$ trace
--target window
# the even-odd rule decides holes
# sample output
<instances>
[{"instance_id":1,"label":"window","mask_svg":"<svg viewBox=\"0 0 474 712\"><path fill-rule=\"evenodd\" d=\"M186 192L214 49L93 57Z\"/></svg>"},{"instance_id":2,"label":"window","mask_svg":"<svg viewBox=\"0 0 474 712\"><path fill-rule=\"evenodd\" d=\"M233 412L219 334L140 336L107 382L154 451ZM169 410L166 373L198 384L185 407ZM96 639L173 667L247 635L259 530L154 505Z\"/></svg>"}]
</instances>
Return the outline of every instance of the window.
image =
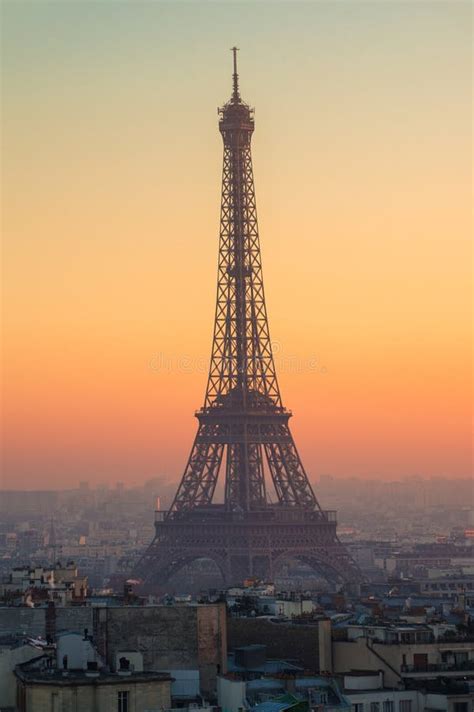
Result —
<instances>
[{"instance_id":1,"label":"window","mask_svg":"<svg viewBox=\"0 0 474 712\"><path fill-rule=\"evenodd\" d=\"M456 666L461 666L469 661L469 656L467 651L462 651L464 652L455 652L454 655Z\"/></svg>"},{"instance_id":2,"label":"window","mask_svg":"<svg viewBox=\"0 0 474 712\"><path fill-rule=\"evenodd\" d=\"M364 712L364 704L362 703L355 703L351 705L351 712Z\"/></svg>"},{"instance_id":3,"label":"window","mask_svg":"<svg viewBox=\"0 0 474 712\"><path fill-rule=\"evenodd\" d=\"M415 670L423 671L427 670L428 664L428 655L424 653L414 653L413 658L413 663Z\"/></svg>"},{"instance_id":4,"label":"window","mask_svg":"<svg viewBox=\"0 0 474 712\"><path fill-rule=\"evenodd\" d=\"M380 703L378 702L371 702L370 705L370 712L380 712Z\"/></svg>"},{"instance_id":5,"label":"window","mask_svg":"<svg viewBox=\"0 0 474 712\"><path fill-rule=\"evenodd\" d=\"M412 711L412 707L411 700L400 700L399 707L399 712L410 712Z\"/></svg>"},{"instance_id":6,"label":"window","mask_svg":"<svg viewBox=\"0 0 474 712\"><path fill-rule=\"evenodd\" d=\"M129 691L119 691L118 694L118 706L117 708L118 712L129 712Z\"/></svg>"},{"instance_id":7,"label":"window","mask_svg":"<svg viewBox=\"0 0 474 712\"><path fill-rule=\"evenodd\" d=\"M468 703L466 702L455 702L454 705L454 712L468 712Z\"/></svg>"},{"instance_id":8,"label":"window","mask_svg":"<svg viewBox=\"0 0 474 712\"><path fill-rule=\"evenodd\" d=\"M389 700L387 700L383 702L383 712L394 712L394 702Z\"/></svg>"}]
</instances>

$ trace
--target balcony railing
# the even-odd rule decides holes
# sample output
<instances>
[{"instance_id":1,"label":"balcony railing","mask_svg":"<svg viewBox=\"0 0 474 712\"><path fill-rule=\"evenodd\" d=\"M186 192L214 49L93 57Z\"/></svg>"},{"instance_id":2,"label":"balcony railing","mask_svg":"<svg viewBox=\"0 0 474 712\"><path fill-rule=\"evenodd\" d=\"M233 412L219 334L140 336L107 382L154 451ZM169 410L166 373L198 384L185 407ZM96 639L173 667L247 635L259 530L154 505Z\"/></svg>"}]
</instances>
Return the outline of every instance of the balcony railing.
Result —
<instances>
[{"instance_id":1,"label":"balcony railing","mask_svg":"<svg viewBox=\"0 0 474 712\"><path fill-rule=\"evenodd\" d=\"M334 510L323 510L322 514L317 510L303 510L296 507L281 507L277 505L269 505L262 509L250 513L257 516L260 522L283 521L318 521L323 525L325 521L332 523L337 523L337 512ZM212 504L207 507L198 507L192 510L188 510L174 513L172 518L178 520L190 517L196 521L201 517L220 515L224 520L229 521L232 519L239 520L242 518L242 513L227 511L223 505ZM155 523L164 522L170 510L155 510Z\"/></svg>"},{"instance_id":2,"label":"balcony railing","mask_svg":"<svg viewBox=\"0 0 474 712\"><path fill-rule=\"evenodd\" d=\"M420 665L401 665L401 673L426 673L457 672L474 671L474 660L469 660L456 663L444 663Z\"/></svg>"}]
</instances>

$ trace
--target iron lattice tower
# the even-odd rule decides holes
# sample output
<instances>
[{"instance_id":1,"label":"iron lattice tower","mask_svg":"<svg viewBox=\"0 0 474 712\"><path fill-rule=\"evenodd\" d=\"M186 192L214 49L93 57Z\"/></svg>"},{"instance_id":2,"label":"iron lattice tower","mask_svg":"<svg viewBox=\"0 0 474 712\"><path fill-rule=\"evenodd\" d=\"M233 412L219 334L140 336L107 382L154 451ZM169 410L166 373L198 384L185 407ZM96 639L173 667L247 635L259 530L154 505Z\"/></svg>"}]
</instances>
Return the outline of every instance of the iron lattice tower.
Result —
<instances>
[{"instance_id":1,"label":"iron lattice tower","mask_svg":"<svg viewBox=\"0 0 474 712\"><path fill-rule=\"evenodd\" d=\"M196 414L199 426L184 473L170 510L164 514L158 513L155 538L137 565L134 574L151 583L163 583L182 566L201 557L211 558L217 563L226 583L235 583L250 575L273 578L275 567L282 558L299 558L331 579L356 580L359 576L356 566L337 538L335 513L321 510L303 466L289 428L290 413L282 404L272 352L265 301L251 153L251 139L254 129L253 111L240 97L236 58L237 48L233 48L233 89L231 98L219 111L219 127L224 146L216 313L210 367L204 405ZM220 471L225 471L224 504L212 503ZM272 484L277 502L271 503L266 482Z\"/></svg>"}]
</instances>

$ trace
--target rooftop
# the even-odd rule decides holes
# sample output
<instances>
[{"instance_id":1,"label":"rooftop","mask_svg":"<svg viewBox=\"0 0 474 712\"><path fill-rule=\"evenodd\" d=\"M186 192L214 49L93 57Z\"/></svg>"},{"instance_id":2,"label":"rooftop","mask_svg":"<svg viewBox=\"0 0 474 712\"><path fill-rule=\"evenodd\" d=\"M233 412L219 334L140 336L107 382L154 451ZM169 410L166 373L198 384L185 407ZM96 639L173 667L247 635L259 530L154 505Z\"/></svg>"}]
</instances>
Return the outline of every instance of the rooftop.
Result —
<instances>
[{"instance_id":1,"label":"rooftop","mask_svg":"<svg viewBox=\"0 0 474 712\"><path fill-rule=\"evenodd\" d=\"M71 669L65 670L47 666L51 659L47 656L41 656L18 666L14 669L16 676L25 683L64 686L72 685L79 686L84 685L123 684L126 680L131 682L170 681L174 680L168 672L135 672L125 671L115 673L105 669L97 670L77 670Z\"/></svg>"},{"instance_id":2,"label":"rooftop","mask_svg":"<svg viewBox=\"0 0 474 712\"><path fill-rule=\"evenodd\" d=\"M300 673L304 670L302 667L288 661L277 659L266 659L254 664L249 663L248 666L241 665L235 662L235 656L231 653L228 657L228 673L243 673L241 674L249 673L267 674L268 675L282 673Z\"/></svg>"}]
</instances>

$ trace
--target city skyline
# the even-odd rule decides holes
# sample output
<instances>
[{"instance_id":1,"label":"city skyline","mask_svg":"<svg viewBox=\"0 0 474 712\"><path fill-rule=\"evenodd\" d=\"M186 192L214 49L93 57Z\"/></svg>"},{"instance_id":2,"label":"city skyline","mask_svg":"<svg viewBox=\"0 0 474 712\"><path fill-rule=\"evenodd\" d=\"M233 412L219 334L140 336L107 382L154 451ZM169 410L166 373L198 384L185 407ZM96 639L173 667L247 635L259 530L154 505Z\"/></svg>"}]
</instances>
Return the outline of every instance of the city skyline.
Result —
<instances>
[{"instance_id":1,"label":"city skyline","mask_svg":"<svg viewBox=\"0 0 474 712\"><path fill-rule=\"evenodd\" d=\"M231 67L228 46L239 44L241 85L256 111L254 162L270 327L283 397L295 414L292 426L312 481L324 474L397 479L412 476L470 476L469 311L469 40L468 4L369 5L343 15L341 7L318 3L301 4L291 14L287 5L252 5L253 31L243 31L249 6L230 3L193 9L192 4L140 4L140 14L129 5L40 5L26 9L6 3L3 76L6 149L4 162L5 246L4 466L0 484L7 488L71 486L80 480L138 483L164 470L179 480L195 426L192 413L202 404L210 349L218 236L220 150L215 109L227 96ZM213 16L220 30L208 29Z\"/></svg>"}]
</instances>

